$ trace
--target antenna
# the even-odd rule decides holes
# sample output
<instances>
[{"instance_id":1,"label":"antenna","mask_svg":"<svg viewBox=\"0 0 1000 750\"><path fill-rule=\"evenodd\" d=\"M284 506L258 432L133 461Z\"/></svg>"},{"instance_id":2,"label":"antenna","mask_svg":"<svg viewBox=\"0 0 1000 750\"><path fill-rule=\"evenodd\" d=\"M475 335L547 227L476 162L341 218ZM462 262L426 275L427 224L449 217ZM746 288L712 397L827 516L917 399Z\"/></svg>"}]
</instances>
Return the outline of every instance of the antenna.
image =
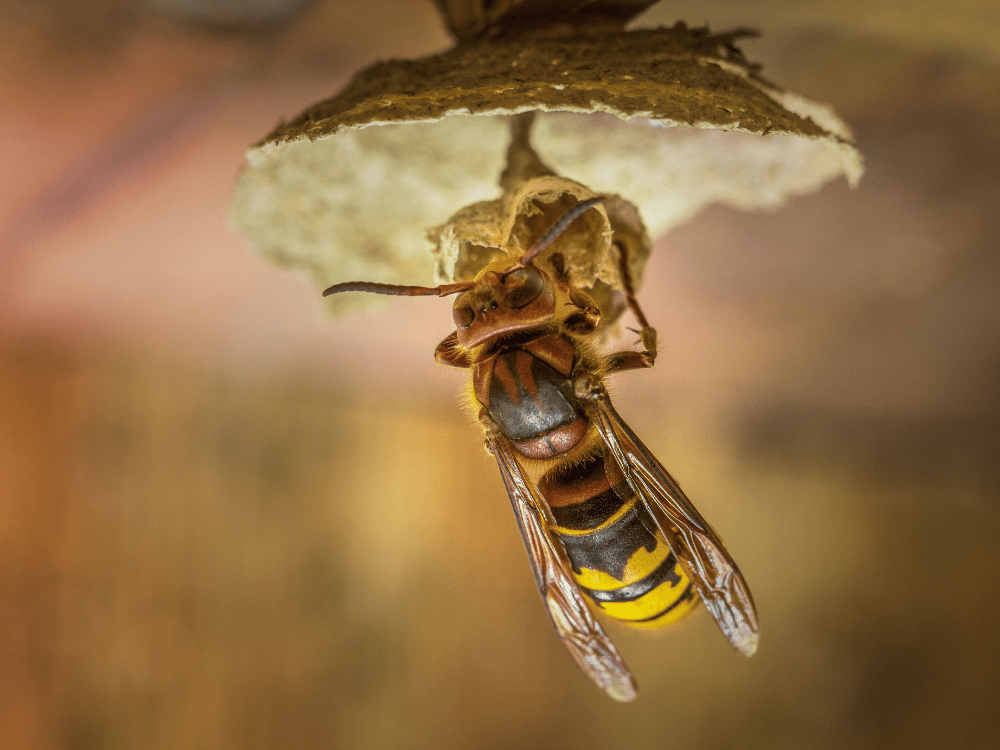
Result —
<instances>
[{"instance_id":1,"label":"antenna","mask_svg":"<svg viewBox=\"0 0 1000 750\"><path fill-rule=\"evenodd\" d=\"M322 293L324 297L343 292L363 292L386 295L403 296L445 296L469 290L474 286L474 282L465 282L441 285L436 287L397 285L360 281L351 281L339 283L329 287Z\"/></svg>"}]
</instances>

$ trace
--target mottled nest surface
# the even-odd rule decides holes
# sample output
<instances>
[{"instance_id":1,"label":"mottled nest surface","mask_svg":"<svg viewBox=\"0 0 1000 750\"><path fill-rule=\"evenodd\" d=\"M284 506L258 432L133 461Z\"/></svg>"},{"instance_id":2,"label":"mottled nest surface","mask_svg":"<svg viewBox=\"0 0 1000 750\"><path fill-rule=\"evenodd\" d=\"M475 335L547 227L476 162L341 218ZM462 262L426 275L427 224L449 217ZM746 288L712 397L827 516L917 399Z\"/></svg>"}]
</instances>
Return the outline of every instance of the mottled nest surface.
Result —
<instances>
[{"instance_id":1,"label":"mottled nest surface","mask_svg":"<svg viewBox=\"0 0 1000 750\"><path fill-rule=\"evenodd\" d=\"M758 66L749 64L733 44L736 39L753 34L744 30L719 35L680 24L672 28L556 39L477 42L419 60L379 62L358 74L340 94L311 107L286 125L281 125L264 140L264 144L327 137L344 128L391 122L431 120L458 113L478 115L527 111L609 112L626 118L641 117L680 124L734 128L762 134L774 131L821 137L830 133L811 119L786 109L764 92Z\"/></svg>"}]
</instances>

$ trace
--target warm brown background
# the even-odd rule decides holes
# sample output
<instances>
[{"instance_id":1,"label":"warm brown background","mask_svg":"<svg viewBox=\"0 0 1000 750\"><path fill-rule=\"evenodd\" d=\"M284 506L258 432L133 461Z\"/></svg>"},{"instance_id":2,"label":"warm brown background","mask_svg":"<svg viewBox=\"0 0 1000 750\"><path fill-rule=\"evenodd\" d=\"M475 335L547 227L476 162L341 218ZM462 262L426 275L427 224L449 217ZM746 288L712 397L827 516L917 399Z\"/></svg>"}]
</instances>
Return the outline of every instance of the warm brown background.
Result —
<instances>
[{"instance_id":1,"label":"warm brown background","mask_svg":"<svg viewBox=\"0 0 1000 750\"><path fill-rule=\"evenodd\" d=\"M559 646L536 594L499 478L453 394L462 380L431 363L432 348L449 330L447 303L402 299L382 312L325 322L308 284L251 258L223 226L228 192L244 148L277 122L336 90L353 70L381 56L422 55L447 44L429 1L272 3L299 12L257 24L181 20L182 0L7 1L0 6L0 263L0 748L607 748L996 748L1000 658L996 562L1000 557L998 334L1000 327L1000 12L992 1L676 2L653 9L655 21L760 26L770 34L746 47L776 82L832 104L854 126L870 170L857 192L837 183L772 215L713 208L659 242L642 297L663 341L657 370L618 378L619 407L723 534L755 591L763 627L762 651L748 662L732 653L703 612L663 634L610 629L641 683L638 702L616 706L587 683Z\"/></svg>"}]
</instances>

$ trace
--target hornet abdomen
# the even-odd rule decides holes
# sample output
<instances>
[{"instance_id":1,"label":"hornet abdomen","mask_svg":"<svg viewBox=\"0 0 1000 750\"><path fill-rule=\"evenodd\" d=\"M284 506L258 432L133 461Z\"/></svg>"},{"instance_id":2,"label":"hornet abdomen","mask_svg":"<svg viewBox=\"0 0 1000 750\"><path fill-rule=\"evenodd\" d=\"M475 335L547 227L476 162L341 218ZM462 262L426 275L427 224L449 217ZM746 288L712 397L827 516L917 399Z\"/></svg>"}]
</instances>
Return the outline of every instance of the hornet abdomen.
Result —
<instances>
[{"instance_id":1,"label":"hornet abdomen","mask_svg":"<svg viewBox=\"0 0 1000 750\"><path fill-rule=\"evenodd\" d=\"M645 507L617 471L612 482L607 469L609 463L602 448L584 462L565 471L551 471L540 480L538 487L550 507L556 523L552 530L562 540L572 567L572 575L584 593L596 607L609 616L638 626L657 627L673 623L693 608L699 600L692 586Z\"/></svg>"}]
</instances>

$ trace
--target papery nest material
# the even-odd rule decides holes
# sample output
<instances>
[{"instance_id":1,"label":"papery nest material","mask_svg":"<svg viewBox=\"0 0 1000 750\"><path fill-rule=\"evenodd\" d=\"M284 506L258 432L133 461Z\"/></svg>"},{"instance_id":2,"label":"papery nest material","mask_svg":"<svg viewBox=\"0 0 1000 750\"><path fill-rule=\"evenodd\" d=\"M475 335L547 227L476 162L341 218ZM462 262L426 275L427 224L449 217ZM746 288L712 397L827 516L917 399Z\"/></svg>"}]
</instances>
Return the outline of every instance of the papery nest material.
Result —
<instances>
[{"instance_id":1,"label":"papery nest material","mask_svg":"<svg viewBox=\"0 0 1000 750\"><path fill-rule=\"evenodd\" d=\"M516 233L538 228L561 203L598 195L619 196L586 220L593 256L573 258L573 282L582 286L607 285L610 292L597 302L614 318L614 289L621 289L613 242L627 243L633 276L638 282L650 246L642 222L654 238L714 201L746 209L778 207L789 196L809 193L841 174L854 186L864 168L846 125L827 107L769 85L732 45L744 32L715 35L679 24L672 28L611 33L582 33L569 38L490 40L462 44L447 52L418 60L380 62L359 73L341 93L309 109L249 150L234 193L231 219L263 257L310 272L319 286L355 279L398 284L446 283L471 278L491 250L509 251L531 240ZM529 145L525 121L511 116L537 111ZM359 296L340 295L332 305L358 304ZM521 122L522 136L510 131L511 122Z\"/></svg>"}]
</instances>

